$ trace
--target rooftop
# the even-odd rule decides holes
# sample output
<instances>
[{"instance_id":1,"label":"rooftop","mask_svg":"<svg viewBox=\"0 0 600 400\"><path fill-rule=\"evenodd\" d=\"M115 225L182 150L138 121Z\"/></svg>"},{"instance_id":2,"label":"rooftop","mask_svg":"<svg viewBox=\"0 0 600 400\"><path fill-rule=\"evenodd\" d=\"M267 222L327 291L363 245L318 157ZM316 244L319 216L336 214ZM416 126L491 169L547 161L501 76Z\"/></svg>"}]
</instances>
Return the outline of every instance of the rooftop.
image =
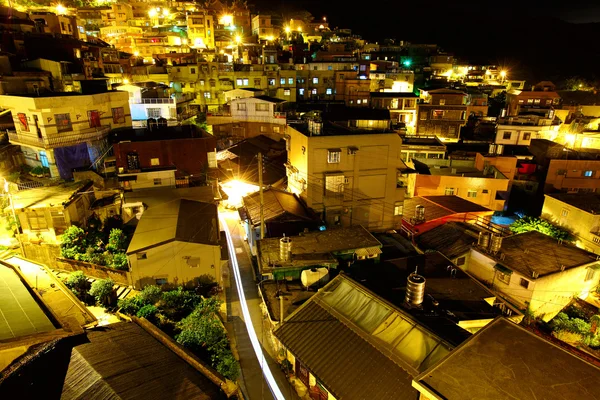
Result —
<instances>
[{"instance_id":1,"label":"rooftop","mask_svg":"<svg viewBox=\"0 0 600 400\"><path fill-rule=\"evenodd\" d=\"M391 134L397 135L397 133L390 129L366 129L350 127L341 123L323 122L322 131L318 134L310 132L308 123L295 124L288 126L295 129L306 136L334 136L357 135Z\"/></svg>"},{"instance_id":2,"label":"rooftop","mask_svg":"<svg viewBox=\"0 0 600 400\"><path fill-rule=\"evenodd\" d=\"M461 95L466 96L466 94L464 91L460 90L444 88L440 88L440 89L429 90L428 93L431 94L448 94Z\"/></svg>"},{"instance_id":3,"label":"rooftop","mask_svg":"<svg viewBox=\"0 0 600 400\"><path fill-rule=\"evenodd\" d=\"M448 259L438 252L430 252L423 255L390 260L367 266L359 265L353 266L350 275L355 280L377 295L409 314L430 330L454 345L460 344L472 334L458 325L463 322L491 319L502 314L500 309L492 306L488 301L497 298L494 294L464 272L460 268L456 268ZM415 271L426 279L425 288L426 295L423 303L422 308L409 307L405 302L407 276Z\"/></svg>"},{"instance_id":4,"label":"rooftop","mask_svg":"<svg viewBox=\"0 0 600 400\"><path fill-rule=\"evenodd\" d=\"M413 196L415 197L404 199L404 209L408 211L405 214L405 218L410 217L417 206L421 205L425 207L425 221L430 221L449 216L455 214L464 213L487 212L492 213L492 211L486 208L456 196Z\"/></svg>"},{"instance_id":5,"label":"rooftop","mask_svg":"<svg viewBox=\"0 0 600 400\"><path fill-rule=\"evenodd\" d=\"M371 92L370 95L371 98L418 98L418 96L412 92Z\"/></svg>"},{"instance_id":6,"label":"rooftop","mask_svg":"<svg viewBox=\"0 0 600 400\"><path fill-rule=\"evenodd\" d=\"M567 193L554 193L545 195L548 196L591 214L600 214L600 195L592 193L576 193L571 194Z\"/></svg>"},{"instance_id":7,"label":"rooftop","mask_svg":"<svg viewBox=\"0 0 600 400\"><path fill-rule=\"evenodd\" d=\"M489 167L489 173L484 173L484 171L478 169L473 167L450 167L442 166L440 167L429 167L430 175L439 176L455 176L476 178L497 179L507 179L496 167L492 166Z\"/></svg>"},{"instance_id":8,"label":"rooftop","mask_svg":"<svg viewBox=\"0 0 600 400\"><path fill-rule=\"evenodd\" d=\"M600 382L600 370L519 326L503 318L499 318L488 325L451 353L447 358L415 378L415 382L425 387L427 391L447 400L472 400L485 398L489 400L512 399L546 399L551 400L585 398L600 398L600 387L594 383Z\"/></svg>"},{"instance_id":9,"label":"rooftop","mask_svg":"<svg viewBox=\"0 0 600 400\"><path fill-rule=\"evenodd\" d=\"M470 250L473 242L477 242L480 230L476 229L474 225L460 222L449 222L428 231L420 235L415 238L419 247L423 250L434 250L438 251L450 259L453 259L466 253Z\"/></svg>"},{"instance_id":10,"label":"rooftop","mask_svg":"<svg viewBox=\"0 0 600 400\"><path fill-rule=\"evenodd\" d=\"M45 186L18 192L13 196L14 208L17 210L67 206L72 201L76 198L78 193L88 191L92 186L92 182L88 181L80 181L76 182L66 182L52 186Z\"/></svg>"},{"instance_id":11,"label":"rooftop","mask_svg":"<svg viewBox=\"0 0 600 400\"><path fill-rule=\"evenodd\" d=\"M108 138L111 143L130 142L156 141L161 140L188 139L210 138L211 136L201 129L191 124L189 125L171 126L155 129L151 131L145 128L124 128L112 130L109 134Z\"/></svg>"},{"instance_id":12,"label":"rooftop","mask_svg":"<svg viewBox=\"0 0 600 400\"><path fill-rule=\"evenodd\" d=\"M327 111L323 112L322 117L323 121L337 122L355 120L390 120L390 111L386 109L378 109L363 107L334 107Z\"/></svg>"},{"instance_id":13,"label":"rooftop","mask_svg":"<svg viewBox=\"0 0 600 400\"><path fill-rule=\"evenodd\" d=\"M123 91L113 90L106 90L105 92L99 93L91 93L69 92L44 92L40 91L39 93L21 93L17 95L0 95L0 98L4 96L7 97L16 97L39 98L66 97L92 96L97 95L115 93L128 93Z\"/></svg>"},{"instance_id":14,"label":"rooftop","mask_svg":"<svg viewBox=\"0 0 600 400\"><path fill-rule=\"evenodd\" d=\"M596 262L597 256L589 252L565 243L560 243L551 237L535 231L531 231L506 237L502 241L501 248L498 254L485 254L500 264L530 279L534 279L534 272L540 277L559 272L563 270ZM482 252L478 248L474 247L477 251Z\"/></svg>"},{"instance_id":15,"label":"rooftop","mask_svg":"<svg viewBox=\"0 0 600 400\"><path fill-rule=\"evenodd\" d=\"M257 96L253 97L253 98L265 101L272 103L276 103L277 104L286 102L286 100L281 99L264 95L259 95L261 96Z\"/></svg>"},{"instance_id":16,"label":"rooftop","mask_svg":"<svg viewBox=\"0 0 600 400\"><path fill-rule=\"evenodd\" d=\"M177 241L219 246L219 231L217 211L217 206L212 203L205 203L183 199L175 199L157 206L150 208L144 212L137 225L135 232L127 250L128 255L173 241Z\"/></svg>"},{"instance_id":17,"label":"rooftop","mask_svg":"<svg viewBox=\"0 0 600 400\"><path fill-rule=\"evenodd\" d=\"M280 260L280 238L265 238L257 242L259 262L263 271L273 266L310 266L316 263L327 263L337 265L337 261L331 253L346 252L351 252L359 249L374 248L380 249L381 243L362 226L353 226L353 227L333 229L324 231L306 233L298 236L291 237L291 256L289 261Z\"/></svg>"},{"instance_id":18,"label":"rooftop","mask_svg":"<svg viewBox=\"0 0 600 400\"><path fill-rule=\"evenodd\" d=\"M407 135L402 137L402 147L409 146L437 146L444 150L446 149L445 144L440 141L437 137L423 136L417 136Z\"/></svg>"},{"instance_id":19,"label":"rooftop","mask_svg":"<svg viewBox=\"0 0 600 400\"><path fill-rule=\"evenodd\" d=\"M122 322L87 332L89 342L73 348L62 392L62 398L78 398L161 399L167 398L188 399L214 399L223 397L220 388L210 380L188 364L181 358L135 323Z\"/></svg>"},{"instance_id":20,"label":"rooftop","mask_svg":"<svg viewBox=\"0 0 600 400\"><path fill-rule=\"evenodd\" d=\"M219 193L211 186L198 186L200 187L180 188L156 188L123 192L124 199L124 203L133 203L140 202L150 208L169 202L175 199L184 199L202 202L213 202L218 199Z\"/></svg>"},{"instance_id":21,"label":"rooftop","mask_svg":"<svg viewBox=\"0 0 600 400\"><path fill-rule=\"evenodd\" d=\"M340 275L318 292L286 319L284 323L275 329L274 334L291 353L300 360L325 388L337 398L416 399L418 394L411 386L411 378L433 365L451 351L452 346L429 331L402 311L397 309L352 280ZM312 332L307 338L307 332Z\"/></svg>"},{"instance_id":22,"label":"rooftop","mask_svg":"<svg viewBox=\"0 0 600 400\"><path fill-rule=\"evenodd\" d=\"M0 343L7 340L43 332L47 332L57 329L52 322L47 316L45 312L36 301L26 285L12 267L0 264L0 315L2 315L0 322Z\"/></svg>"},{"instance_id":23,"label":"rooftop","mask_svg":"<svg viewBox=\"0 0 600 400\"><path fill-rule=\"evenodd\" d=\"M264 208L264 220L268 221L276 219L283 220L294 220L303 219L310 220L312 216L302 202L293 193L271 188L263 192ZM260 223L260 193L254 193L243 198L244 207L248 217L254 224Z\"/></svg>"}]
</instances>

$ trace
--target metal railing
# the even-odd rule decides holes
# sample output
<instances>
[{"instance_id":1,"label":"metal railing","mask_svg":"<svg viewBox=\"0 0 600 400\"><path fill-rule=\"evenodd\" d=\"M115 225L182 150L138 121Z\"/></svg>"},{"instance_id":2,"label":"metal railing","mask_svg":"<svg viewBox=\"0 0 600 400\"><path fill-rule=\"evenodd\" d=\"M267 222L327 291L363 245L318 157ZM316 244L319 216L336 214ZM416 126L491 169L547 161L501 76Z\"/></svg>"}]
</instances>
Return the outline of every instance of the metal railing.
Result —
<instances>
[{"instance_id":1,"label":"metal railing","mask_svg":"<svg viewBox=\"0 0 600 400\"><path fill-rule=\"evenodd\" d=\"M8 131L9 140L12 144L21 145L26 145L44 148L52 148L69 146L94 140L100 140L106 138L111 129L109 125L81 130L77 132L56 133L49 136L45 136L39 137L35 134L29 133L18 133L14 131Z\"/></svg>"}]
</instances>

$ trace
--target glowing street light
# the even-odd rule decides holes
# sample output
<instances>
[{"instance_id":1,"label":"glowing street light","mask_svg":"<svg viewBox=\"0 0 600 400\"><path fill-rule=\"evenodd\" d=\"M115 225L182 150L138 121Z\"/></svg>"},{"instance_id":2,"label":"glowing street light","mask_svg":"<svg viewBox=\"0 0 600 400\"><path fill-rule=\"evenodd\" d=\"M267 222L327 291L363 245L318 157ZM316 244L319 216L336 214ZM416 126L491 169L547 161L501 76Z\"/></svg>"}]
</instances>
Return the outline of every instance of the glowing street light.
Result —
<instances>
[{"instance_id":1,"label":"glowing street light","mask_svg":"<svg viewBox=\"0 0 600 400\"><path fill-rule=\"evenodd\" d=\"M232 15L224 14L226 15L222 15L219 19L219 23L223 25L231 25L233 22L233 17Z\"/></svg>"},{"instance_id":2,"label":"glowing street light","mask_svg":"<svg viewBox=\"0 0 600 400\"><path fill-rule=\"evenodd\" d=\"M271 35L266 37L267 41L272 41L274 40L274 36Z\"/></svg>"},{"instance_id":3,"label":"glowing street light","mask_svg":"<svg viewBox=\"0 0 600 400\"><path fill-rule=\"evenodd\" d=\"M500 76L503 78L505 78L507 74L506 71L505 72L504 70L500 72Z\"/></svg>"},{"instance_id":4,"label":"glowing street light","mask_svg":"<svg viewBox=\"0 0 600 400\"><path fill-rule=\"evenodd\" d=\"M162 14L164 18L165 17L168 17L170 14L169 10L165 9L164 9Z\"/></svg>"},{"instance_id":5,"label":"glowing street light","mask_svg":"<svg viewBox=\"0 0 600 400\"><path fill-rule=\"evenodd\" d=\"M63 5L59 3L56 7L56 11L59 15L63 15L67 13L67 9Z\"/></svg>"},{"instance_id":6,"label":"glowing street light","mask_svg":"<svg viewBox=\"0 0 600 400\"><path fill-rule=\"evenodd\" d=\"M150 18L154 18L158 15L158 11L155 9L153 8L148 11L148 14Z\"/></svg>"},{"instance_id":7,"label":"glowing street light","mask_svg":"<svg viewBox=\"0 0 600 400\"><path fill-rule=\"evenodd\" d=\"M291 32L291 28L288 26L286 26L285 29L284 29L287 34L289 34Z\"/></svg>"},{"instance_id":8,"label":"glowing street light","mask_svg":"<svg viewBox=\"0 0 600 400\"><path fill-rule=\"evenodd\" d=\"M236 35L235 37L235 41L238 45L239 44L242 42L242 39L240 35Z\"/></svg>"},{"instance_id":9,"label":"glowing street light","mask_svg":"<svg viewBox=\"0 0 600 400\"><path fill-rule=\"evenodd\" d=\"M137 57L139 56L139 51L134 51L134 56Z\"/></svg>"},{"instance_id":10,"label":"glowing street light","mask_svg":"<svg viewBox=\"0 0 600 400\"><path fill-rule=\"evenodd\" d=\"M128 85L130 83L129 79L125 78L123 80L123 84Z\"/></svg>"},{"instance_id":11,"label":"glowing street light","mask_svg":"<svg viewBox=\"0 0 600 400\"><path fill-rule=\"evenodd\" d=\"M302 32L302 27L299 27L297 28L298 32Z\"/></svg>"}]
</instances>

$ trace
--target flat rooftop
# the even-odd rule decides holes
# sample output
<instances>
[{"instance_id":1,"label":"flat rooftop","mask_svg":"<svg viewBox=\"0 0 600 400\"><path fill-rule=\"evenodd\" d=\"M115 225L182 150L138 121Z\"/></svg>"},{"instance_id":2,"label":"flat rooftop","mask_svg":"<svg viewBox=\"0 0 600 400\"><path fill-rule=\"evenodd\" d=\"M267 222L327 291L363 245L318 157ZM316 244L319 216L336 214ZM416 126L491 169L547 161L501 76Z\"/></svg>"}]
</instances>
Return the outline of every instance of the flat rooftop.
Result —
<instances>
[{"instance_id":1,"label":"flat rooftop","mask_svg":"<svg viewBox=\"0 0 600 400\"><path fill-rule=\"evenodd\" d=\"M519 326L503 318L499 318L486 326L443 360L414 379L429 392L448 400L469 400L540 399L555 400L564 399L600 399L600 369L586 362Z\"/></svg>"},{"instance_id":2,"label":"flat rooftop","mask_svg":"<svg viewBox=\"0 0 600 400\"><path fill-rule=\"evenodd\" d=\"M47 332L57 329L37 302L17 273L11 267L0 264L0 342L7 340L35 334L43 332Z\"/></svg>"},{"instance_id":3,"label":"flat rooftop","mask_svg":"<svg viewBox=\"0 0 600 400\"><path fill-rule=\"evenodd\" d=\"M493 166L490 166L490 173L486 174L484 172L473 167L447 167L443 166L438 168L434 167L429 167L430 175L437 176L457 176L477 178L496 179L508 179L504 175Z\"/></svg>"},{"instance_id":4,"label":"flat rooftop","mask_svg":"<svg viewBox=\"0 0 600 400\"><path fill-rule=\"evenodd\" d=\"M490 305L485 299L496 299L495 295L460 269L455 267L448 259L438 252L432 252L422 255L390 260L367 266L357 265L350 271L350 276L355 280L377 295L408 313L429 329L452 344L458 345L472 335L461 327L457 323L464 321L492 319L502 314L501 310ZM425 291L426 295L422 308L411 308L405 302L407 276L415 270L426 279Z\"/></svg>"},{"instance_id":5,"label":"flat rooftop","mask_svg":"<svg viewBox=\"0 0 600 400\"><path fill-rule=\"evenodd\" d=\"M267 266L275 265L284 266L293 266L314 265L315 262L320 262L336 264L338 263L331 253L351 251L359 249L376 248L380 253L381 243L362 226L353 226L353 227L334 229L316 232L312 232L306 233L300 236L291 236L291 259L287 261L280 259L280 238L268 238L257 241L259 261L263 268Z\"/></svg>"},{"instance_id":6,"label":"flat rooftop","mask_svg":"<svg viewBox=\"0 0 600 400\"><path fill-rule=\"evenodd\" d=\"M546 195L548 196L591 214L600 214L600 195L591 193L576 193L571 194L567 193L555 193Z\"/></svg>"},{"instance_id":7,"label":"flat rooftop","mask_svg":"<svg viewBox=\"0 0 600 400\"><path fill-rule=\"evenodd\" d=\"M413 217L417 206L421 205L425 207L425 222L434 220L455 214L468 213L492 213L492 211L475 203L469 201L453 195L451 196L415 196L404 200L404 207L405 213L403 219L409 221Z\"/></svg>"},{"instance_id":8,"label":"flat rooftop","mask_svg":"<svg viewBox=\"0 0 600 400\"><path fill-rule=\"evenodd\" d=\"M199 128L194 125L181 125L179 126L169 126L155 129L151 131L145 128L124 128L112 130L109 134L108 138L111 143L128 142L138 142L163 140L186 139L195 139L210 138L211 136Z\"/></svg>"},{"instance_id":9,"label":"flat rooftop","mask_svg":"<svg viewBox=\"0 0 600 400\"><path fill-rule=\"evenodd\" d=\"M419 247L423 250L434 250L438 251L450 259L453 259L469 252L473 243L477 241L480 230L475 227L475 225L458 222L449 222L428 231L420 235L415 238Z\"/></svg>"},{"instance_id":10,"label":"flat rooftop","mask_svg":"<svg viewBox=\"0 0 600 400\"><path fill-rule=\"evenodd\" d=\"M442 150L446 150L446 146L435 137L419 136L406 135L402 137L402 147L409 146L426 146L431 147L433 146L438 147Z\"/></svg>"},{"instance_id":11,"label":"flat rooftop","mask_svg":"<svg viewBox=\"0 0 600 400\"><path fill-rule=\"evenodd\" d=\"M533 272L537 273L541 277L562 271L562 270L589 264L596 261L596 255L574 246L564 243L560 243L551 237L535 231L528 232L505 237L502 242L500 251L496 255L485 253L487 257L491 258L501 265L519 273L533 280ZM478 248L474 246L474 249L481 252Z\"/></svg>"},{"instance_id":12,"label":"flat rooftop","mask_svg":"<svg viewBox=\"0 0 600 400\"><path fill-rule=\"evenodd\" d=\"M15 210L55 207L66 205L75 198L78 192L83 192L92 187L92 181L80 181L78 182L67 182L52 186L46 186L18 192L13 195L14 206Z\"/></svg>"},{"instance_id":13,"label":"flat rooftop","mask_svg":"<svg viewBox=\"0 0 600 400\"><path fill-rule=\"evenodd\" d=\"M308 122L304 123L289 125L293 128L307 136L339 136L350 135L373 134L398 134L390 129L369 129L353 128L339 123L325 122L323 123L322 132L318 134L311 133L308 128Z\"/></svg>"}]
</instances>

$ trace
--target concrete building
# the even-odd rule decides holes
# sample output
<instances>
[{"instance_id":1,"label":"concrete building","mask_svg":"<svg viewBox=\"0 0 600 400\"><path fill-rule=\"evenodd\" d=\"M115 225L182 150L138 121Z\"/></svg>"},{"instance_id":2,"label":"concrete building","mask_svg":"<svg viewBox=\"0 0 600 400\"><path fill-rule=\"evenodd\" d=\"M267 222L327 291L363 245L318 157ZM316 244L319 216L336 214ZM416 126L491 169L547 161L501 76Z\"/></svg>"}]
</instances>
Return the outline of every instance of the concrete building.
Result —
<instances>
[{"instance_id":1,"label":"concrete building","mask_svg":"<svg viewBox=\"0 0 600 400\"><path fill-rule=\"evenodd\" d=\"M134 288L140 289L148 285L167 285L176 286L193 284L195 278L205 275L212 277L219 285L223 285L219 226L217 205L182 199L177 199L149 209L144 212L138 223L133 237L126 252L129 262L131 278Z\"/></svg>"},{"instance_id":2,"label":"concrete building","mask_svg":"<svg viewBox=\"0 0 600 400\"><path fill-rule=\"evenodd\" d=\"M446 141L457 141L460 136L460 128L466 124L467 116L467 94L461 91L450 89L438 89L427 92L430 98L429 103L422 103L418 104L417 112L418 118L416 122L416 135L435 135Z\"/></svg>"},{"instance_id":3,"label":"concrete building","mask_svg":"<svg viewBox=\"0 0 600 400\"><path fill-rule=\"evenodd\" d=\"M108 149L107 137L112 129L131 127L131 118L127 93L115 91L89 95L70 93L51 93L42 95L18 96L0 96L0 104L11 111L16 131L9 131L9 141L13 144L21 146L27 164L33 167L40 166L49 168L52 177L71 178L73 168L97 166Z\"/></svg>"},{"instance_id":4,"label":"concrete building","mask_svg":"<svg viewBox=\"0 0 600 400\"><path fill-rule=\"evenodd\" d=\"M575 244L579 247L596 254L600 254L600 197L598 194L562 193L553 193L544 195L544 203L542 211L542 217L550 221L567 229L576 239Z\"/></svg>"},{"instance_id":5,"label":"concrete building","mask_svg":"<svg viewBox=\"0 0 600 400\"><path fill-rule=\"evenodd\" d=\"M155 127L151 130L147 129L120 130L110 137L113 144L118 180L122 188L128 190L135 190L148 188L175 187L186 187L206 183L212 169L217 168L216 155L216 139L192 125L185 125L176 127Z\"/></svg>"},{"instance_id":6,"label":"concrete building","mask_svg":"<svg viewBox=\"0 0 600 400\"><path fill-rule=\"evenodd\" d=\"M549 115L540 116L532 115L523 116L500 118L498 120L496 137L494 143L505 145L514 145L529 146L532 139L537 139L544 138L548 135L552 135L558 132L561 122L559 119Z\"/></svg>"},{"instance_id":7,"label":"concrete building","mask_svg":"<svg viewBox=\"0 0 600 400\"><path fill-rule=\"evenodd\" d=\"M288 126L286 136L288 143L288 163L286 164L289 190L299 195L309 207L322 214L322 218L330 226L348 226L359 224L371 230L394 229L400 227L406 190L398 181L399 174L407 167L400 159L401 138L397 134L389 131L389 120L378 120L371 116L374 113L365 113L364 117L359 115L342 123L327 122L327 116L317 116L304 124Z\"/></svg>"},{"instance_id":8,"label":"concrete building","mask_svg":"<svg viewBox=\"0 0 600 400\"><path fill-rule=\"evenodd\" d=\"M443 142L442 142L435 136L415 136L407 135L402 138L402 161L409 162L414 159L424 160L425 159L441 159L445 158L447 149Z\"/></svg>"},{"instance_id":9,"label":"concrete building","mask_svg":"<svg viewBox=\"0 0 600 400\"><path fill-rule=\"evenodd\" d=\"M513 90L508 92L506 96L507 108L507 116L518 116L522 114L537 113L545 114L559 107L561 102L560 96L554 91L535 90L529 91Z\"/></svg>"},{"instance_id":10,"label":"concrete building","mask_svg":"<svg viewBox=\"0 0 600 400\"><path fill-rule=\"evenodd\" d=\"M279 36L279 29L272 24L272 19L270 15L263 14L259 14L252 17L252 35L256 36L259 40L264 41L272 41Z\"/></svg>"},{"instance_id":11,"label":"concrete building","mask_svg":"<svg viewBox=\"0 0 600 400\"><path fill-rule=\"evenodd\" d=\"M408 134L414 134L415 132L417 101L417 97L414 93L394 92L371 92L370 95L371 101L370 106L374 108L389 109L392 121L404 126Z\"/></svg>"},{"instance_id":12,"label":"concrete building","mask_svg":"<svg viewBox=\"0 0 600 400\"><path fill-rule=\"evenodd\" d=\"M546 321L550 320L572 301L576 297L584 299L597 287L600 276L597 271L598 263L596 255L566 243L561 243L551 237L535 231L504 237L498 236L487 241L489 245L485 247L485 242L471 248L462 268L523 309L527 309L535 315Z\"/></svg>"},{"instance_id":13,"label":"concrete building","mask_svg":"<svg viewBox=\"0 0 600 400\"><path fill-rule=\"evenodd\" d=\"M188 12L186 16L188 39L188 43L192 48L203 49L215 49L215 29L213 15L208 14L206 11L196 11L194 12Z\"/></svg>"}]
</instances>

